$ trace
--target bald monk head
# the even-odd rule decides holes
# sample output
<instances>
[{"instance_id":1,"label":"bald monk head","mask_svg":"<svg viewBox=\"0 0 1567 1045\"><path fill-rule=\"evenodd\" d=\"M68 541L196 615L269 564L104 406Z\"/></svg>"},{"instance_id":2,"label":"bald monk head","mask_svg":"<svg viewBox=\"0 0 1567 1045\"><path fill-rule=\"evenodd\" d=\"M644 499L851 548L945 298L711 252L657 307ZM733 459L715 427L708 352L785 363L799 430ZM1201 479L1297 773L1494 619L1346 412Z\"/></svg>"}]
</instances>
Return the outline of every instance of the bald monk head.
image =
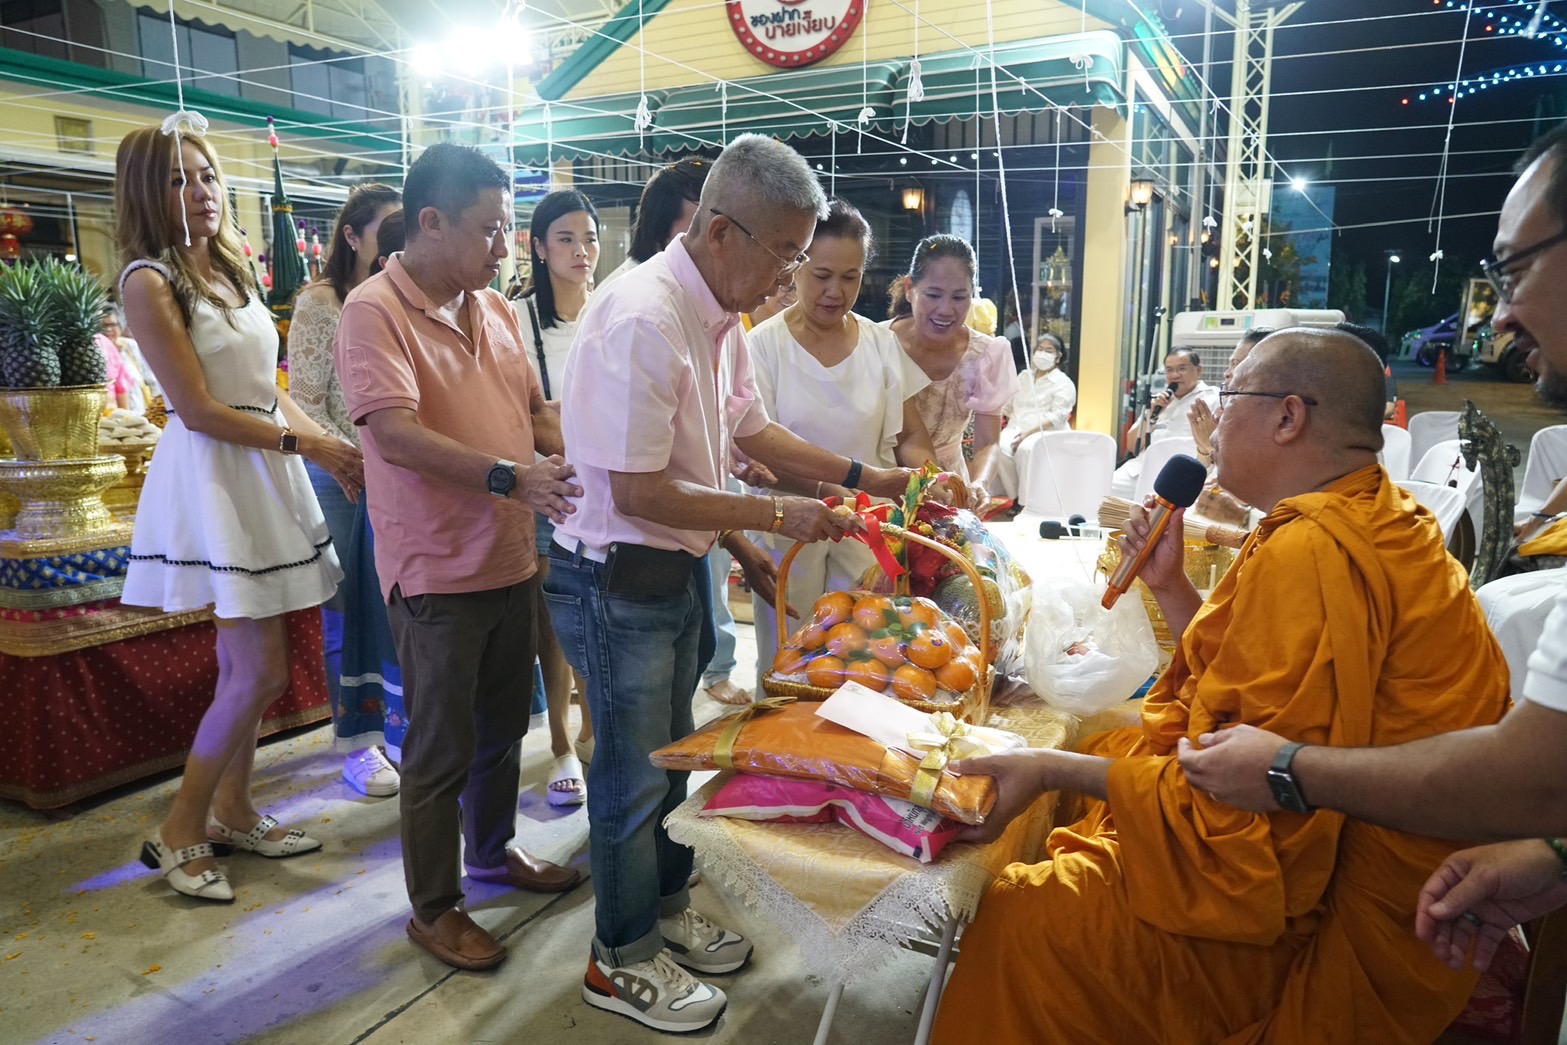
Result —
<instances>
[{"instance_id":1,"label":"bald monk head","mask_svg":"<svg viewBox=\"0 0 1567 1045\"><path fill-rule=\"evenodd\" d=\"M1281 499L1320 489L1351 472L1375 463L1381 447L1385 388L1383 368L1375 353L1357 337L1332 328L1284 328L1262 339L1234 371L1223 399L1213 446L1219 484L1252 505L1268 512Z\"/></svg>"}]
</instances>

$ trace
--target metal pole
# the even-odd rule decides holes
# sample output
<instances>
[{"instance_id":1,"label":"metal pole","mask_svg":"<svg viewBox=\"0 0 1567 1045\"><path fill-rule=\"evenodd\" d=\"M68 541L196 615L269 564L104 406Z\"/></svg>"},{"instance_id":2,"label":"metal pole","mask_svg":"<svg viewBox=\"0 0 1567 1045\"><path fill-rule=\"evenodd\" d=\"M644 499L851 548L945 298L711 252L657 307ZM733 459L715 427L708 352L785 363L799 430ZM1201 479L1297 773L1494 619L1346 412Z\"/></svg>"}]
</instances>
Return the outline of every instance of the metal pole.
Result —
<instances>
[{"instance_id":1,"label":"metal pole","mask_svg":"<svg viewBox=\"0 0 1567 1045\"><path fill-rule=\"evenodd\" d=\"M1386 338L1388 329L1390 306L1390 294L1391 272L1393 262L1390 256L1386 262L1386 271L1381 329L1382 336Z\"/></svg>"}]
</instances>

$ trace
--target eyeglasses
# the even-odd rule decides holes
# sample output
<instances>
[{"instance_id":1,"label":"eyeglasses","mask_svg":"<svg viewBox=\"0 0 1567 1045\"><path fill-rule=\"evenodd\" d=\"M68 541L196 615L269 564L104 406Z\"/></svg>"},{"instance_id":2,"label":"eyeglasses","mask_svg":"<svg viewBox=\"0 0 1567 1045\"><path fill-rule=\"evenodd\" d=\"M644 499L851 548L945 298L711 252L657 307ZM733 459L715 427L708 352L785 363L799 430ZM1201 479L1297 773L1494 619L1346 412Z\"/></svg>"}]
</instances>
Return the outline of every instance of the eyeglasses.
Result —
<instances>
[{"instance_id":1,"label":"eyeglasses","mask_svg":"<svg viewBox=\"0 0 1567 1045\"><path fill-rule=\"evenodd\" d=\"M1296 393L1253 391L1236 390L1221 388L1218 393L1220 409L1224 408L1226 399L1237 396L1254 396L1281 399L1285 399L1294 396L1309 406L1320 405L1314 398Z\"/></svg>"},{"instance_id":2,"label":"eyeglasses","mask_svg":"<svg viewBox=\"0 0 1567 1045\"><path fill-rule=\"evenodd\" d=\"M1557 244L1567 240L1567 229L1556 235L1517 251L1505 257L1481 261L1480 268L1501 301L1510 303L1520 273L1505 271L1516 267L1521 262Z\"/></svg>"},{"instance_id":3,"label":"eyeglasses","mask_svg":"<svg viewBox=\"0 0 1567 1045\"><path fill-rule=\"evenodd\" d=\"M709 208L712 213L718 216L724 217L749 238L760 246L781 263L781 267L776 276L781 280L785 277L793 274L809 261L808 255L803 252L797 255L791 260L775 252L735 218L715 208Z\"/></svg>"}]
</instances>

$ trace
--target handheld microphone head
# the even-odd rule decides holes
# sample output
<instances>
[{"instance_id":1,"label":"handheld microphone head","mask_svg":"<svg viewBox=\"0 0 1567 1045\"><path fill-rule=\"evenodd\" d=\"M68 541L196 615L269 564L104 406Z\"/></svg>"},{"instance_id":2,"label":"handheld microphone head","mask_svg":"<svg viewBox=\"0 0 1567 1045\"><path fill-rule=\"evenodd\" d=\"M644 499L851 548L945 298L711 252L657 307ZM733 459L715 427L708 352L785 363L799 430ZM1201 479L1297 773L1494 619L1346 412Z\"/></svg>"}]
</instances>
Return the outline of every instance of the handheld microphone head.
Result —
<instances>
[{"instance_id":1,"label":"handheld microphone head","mask_svg":"<svg viewBox=\"0 0 1567 1045\"><path fill-rule=\"evenodd\" d=\"M1039 534L1042 539L1057 540L1070 535L1068 528L1056 520L1045 520L1040 523Z\"/></svg>"},{"instance_id":2,"label":"handheld microphone head","mask_svg":"<svg viewBox=\"0 0 1567 1045\"><path fill-rule=\"evenodd\" d=\"M1207 478L1207 470L1201 462L1189 455L1177 454L1169 459L1160 471L1154 482L1154 491L1157 496L1176 507L1190 507L1200 495Z\"/></svg>"},{"instance_id":3,"label":"handheld microphone head","mask_svg":"<svg viewBox=\"0 0 1567 1045\"><path fill-rule=\"evenodd\" d=\"M1068 525L1074 527L1082 526L1086 524L1086 519L1085 515L1073 513L1068 520Z\"/></svg>"}]
</instances>

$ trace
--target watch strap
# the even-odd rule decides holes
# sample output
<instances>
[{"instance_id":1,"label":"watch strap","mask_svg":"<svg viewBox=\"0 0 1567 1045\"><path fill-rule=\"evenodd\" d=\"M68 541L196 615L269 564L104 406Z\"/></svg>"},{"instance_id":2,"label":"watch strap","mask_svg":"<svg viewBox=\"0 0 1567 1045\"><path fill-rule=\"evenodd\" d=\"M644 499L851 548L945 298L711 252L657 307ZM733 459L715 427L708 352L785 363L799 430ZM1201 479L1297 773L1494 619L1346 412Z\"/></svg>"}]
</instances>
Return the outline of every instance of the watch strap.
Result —
<instances>
[{"instance_id":1,"label":"watch strap","mask_svg":"<svg viewBox=\"0 0 1567 1045\"><path fill-rule=\"evenodd\" d=\"M1277 750L1267 773L1271 783L1277 783L1282 786L1274 788L1275 798L1279 800L1281 806L1294 812L1311 812L1312 809L1292 771L1292 764L1299 750L1308 745L1303 742L1288 742ZM1286 794L1294 799L1293 803L1284 801Z\"/></svg>"}]
</instances>

